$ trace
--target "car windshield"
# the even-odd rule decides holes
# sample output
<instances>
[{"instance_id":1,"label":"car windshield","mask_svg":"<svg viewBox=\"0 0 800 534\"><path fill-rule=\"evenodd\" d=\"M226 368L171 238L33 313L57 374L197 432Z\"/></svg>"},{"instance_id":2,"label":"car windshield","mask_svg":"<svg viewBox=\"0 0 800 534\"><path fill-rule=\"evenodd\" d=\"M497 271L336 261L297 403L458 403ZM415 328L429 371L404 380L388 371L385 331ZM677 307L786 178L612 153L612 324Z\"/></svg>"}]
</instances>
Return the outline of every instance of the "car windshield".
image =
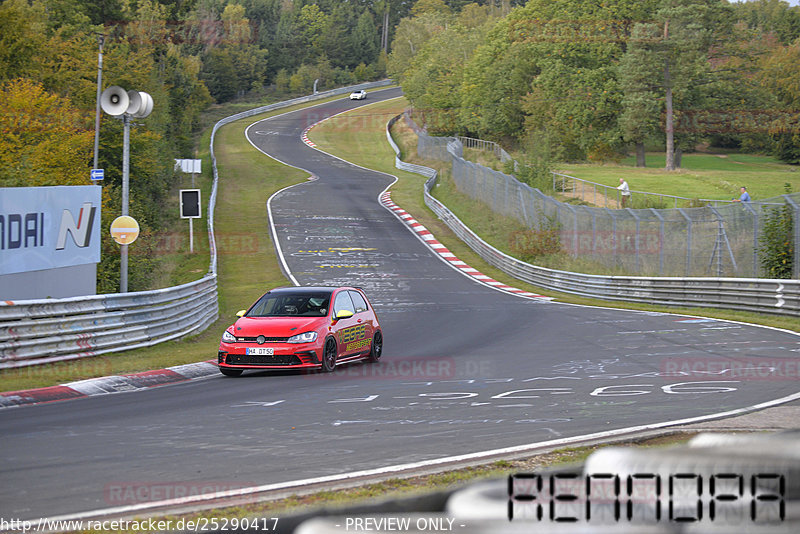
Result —
<instances>
[{"instance_id":1,"label":"car windshield","mask_svg":"<svg viewBox=\"0 0 800 534\"><path fill-rule=\"evenodd\" d=\"M330 293L302 293L294 294L290 293L272 294L267 293L246 313L245 317L285 317L290 316L323 317L327 315L330 299Z\"/></svg>"}]
</instances>

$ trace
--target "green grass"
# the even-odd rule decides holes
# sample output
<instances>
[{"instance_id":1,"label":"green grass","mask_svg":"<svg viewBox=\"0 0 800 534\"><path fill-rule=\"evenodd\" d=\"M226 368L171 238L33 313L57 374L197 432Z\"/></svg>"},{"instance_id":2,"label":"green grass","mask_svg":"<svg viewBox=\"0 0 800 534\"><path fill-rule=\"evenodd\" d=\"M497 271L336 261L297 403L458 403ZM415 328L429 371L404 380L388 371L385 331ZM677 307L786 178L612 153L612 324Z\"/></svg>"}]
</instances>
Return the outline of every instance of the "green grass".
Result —
<instances>
[{"instance_id":1,"label":"green grass","mask_svg":"<svg viewBox=\"0 0 800 534\"><path fill-rule=\"evenodd\" d=\"M772 157L744 154L712 154L700 153L684 154L682 161L682 169L674 172L664 171L665 159L664 154L647 154L647 168L635 168L633 158L624 159L620 165L602 164L556 164L557 171L571 176L614 187L619 186L619 178L624 177L632 190L671 195L689 198L701 198L727 200L740 197L740 186L746 186L753 200L762 200L784 194L784 183L790 183L794 191L800 190L800 170L795 166L786 165Z\"/></svg>"},{"instance_id":2,"label":"green grass","mask_svg":"<svg viewBox=\"0 0 800 534\"><path fill-rule=\"evenodd\" d=\"M397 170L394 166L394 153L385 139L385 124L389 118L402 112L408 104L403 98L372 105L358 112L362 118L367 110L376 118L365 122L363 118L355 120L343 114L313 128L309 135L319 148L362 166L395 175L400 179L392 188L392 199L424 225L450 250L460 259L494 279L531 292L551 296L562 302L625 309L668 312L680 314L697 315L764 325L793 330L800 330L800 321L793 318L710 308L671 308L640 303L629 303L586 298L536 287L516 279L489 265L465 244L425 205L422 193L425 180L422 176ZM493 245L505 248L515 227L504 225L495 214L485 218L486 209L470 204L457 209L447 205L459 218L473 221L472 230L481 235L487 235ZM416 136L402 125L401 121L394 126L393 135L406 161L435 167L441 163L416 158ZM484 227L479 221L493 221Z\"/></svg>"},{"instance_id":3,"label":"green grass","mask_svg":"<svg viewBox=\"0 0 800 534\"><path fill-rule=\"evenodd\" d=\"M102 376L137 372L211 359L215 359L220 336L224 328L233 322L236 311L247 306L271 287L290 284L281 272L269 231L265 203L272 193L286 186L304 181L308 173L284 165L255 150L244 136L244 129L256 120L309 106L305 104L238 121L220 129L217 134L216 149L220 179L215 218L215 230L219 253L218 276L220 319L203 333L180 340L162 343L153 347L64 362L0 371L0 391L11 391L50 386L67 382ZM209 260L206 226L207 214L204 207L202 220L195 221L196 255L174 253L169 260L173 265L162 277L167 285L197 280L207 272ZM208 154L210 134L208 129L200 139L198 157L203 159L203 174L196 183L203 191L203 204L208 205L211 181L211 166ZM188 236L188 223L181 221L186 226L178 232L184 238Z\"/></svg>"},{"instance_id":4,"label":"green grass","mask_svg":"<svg viewBox=\"0 0 800 534\"><path fill-rule=\"evenodd\" d=\"M189 221L175 217L163 234L156 236L159 244L155 249L156 259L156 272L151 283L151 289L165 288L190 282L196 280L208 271L209 261L209 252L207 222L207 202L210 196L212 183L211 165L207 147L196 157L203 160L203 174L195 176L194 188L190 175L181 175L171 191L166 205L175 207L174 213L177 215L179 203L179 189L201 188L201 201L206 204L201 209L202 217L193 221L193 241L194 253L190 253L189 234ZM135 253L136 244L131 246L131 253ZM140 236L140 239L147 239L147 236ZM204 138L207 146L208 137Z\"/></svg>"},{"instance_id":5,"label":"green grass","mask_svg":"<svg viewBox=\"0 0 800 534\"><path fill-rule=\"evenodd\" d=\"M570 254L563 252L534 257L521 257L512 250L511 245L512 236L516 233L528 230L528 228L513 217L508 217L493 211L489 205L459 191L451 177L451 172L446 169L440 169L439 178L432 194L453 212L482 239L501 251L524 261L532 262L541 267L591 274L610 275L636 275L620 267L614 268L593 261L584 257L574 257ZM428 166L434 166L438 162L428 162Z\"/></svg>"}]
</instances>

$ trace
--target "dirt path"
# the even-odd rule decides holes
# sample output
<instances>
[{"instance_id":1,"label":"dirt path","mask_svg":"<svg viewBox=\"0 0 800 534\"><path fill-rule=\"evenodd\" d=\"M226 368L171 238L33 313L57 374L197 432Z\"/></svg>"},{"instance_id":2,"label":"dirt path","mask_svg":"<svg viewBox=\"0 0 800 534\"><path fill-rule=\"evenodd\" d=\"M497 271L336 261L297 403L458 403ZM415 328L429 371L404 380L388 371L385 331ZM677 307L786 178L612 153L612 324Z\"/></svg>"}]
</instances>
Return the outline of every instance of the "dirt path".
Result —
<instances>
[{"instance_id":1,"label":"dirt path","mask_svg":"<svg viewBox=\"0 0 800 534\"><path fill-rule=\"evenodd\" d=\"M575 191L565 191L558 194L568 198L576 198L587 202L593 206L605 208L616 209L620 209L620 204L617 198L616 190L613 194L609 191L607 198L602 189L598 188L596 189L589 185L581 182L577 182Z\"/></svg>"}]
</instances>

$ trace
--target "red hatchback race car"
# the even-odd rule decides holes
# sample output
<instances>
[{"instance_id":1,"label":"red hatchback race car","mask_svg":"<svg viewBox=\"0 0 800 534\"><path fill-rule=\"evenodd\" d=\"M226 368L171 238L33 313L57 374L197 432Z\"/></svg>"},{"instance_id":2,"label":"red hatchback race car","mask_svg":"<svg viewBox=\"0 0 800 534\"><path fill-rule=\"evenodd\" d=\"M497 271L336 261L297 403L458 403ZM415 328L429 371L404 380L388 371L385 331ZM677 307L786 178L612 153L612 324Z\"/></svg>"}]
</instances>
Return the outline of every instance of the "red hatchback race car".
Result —
<instances>
[{"instance_id":1,"label":"red hatchback race car","mask_svg":"<svg viewBox=\"0 0 800 534\"><path fill-rule=\"evenodd\" d=\"M227 376L239 376L246 369L293 369L310 368L330 372L339 364L358 360L379 361L383 346L382 332L375 312L362 289L354 287L283 287L269 291L247 310L238 311L239 319L223 333L218 352L218 365L221 373Z\"/></svg>"}]
</instances>

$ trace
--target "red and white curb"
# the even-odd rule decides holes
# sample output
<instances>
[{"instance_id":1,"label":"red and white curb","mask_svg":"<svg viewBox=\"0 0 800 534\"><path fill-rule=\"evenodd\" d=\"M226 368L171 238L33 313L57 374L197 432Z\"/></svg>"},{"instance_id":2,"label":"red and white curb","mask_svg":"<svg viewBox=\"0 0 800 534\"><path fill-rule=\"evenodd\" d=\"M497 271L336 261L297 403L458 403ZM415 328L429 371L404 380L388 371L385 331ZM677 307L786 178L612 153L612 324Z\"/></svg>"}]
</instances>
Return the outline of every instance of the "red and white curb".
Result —
<instances>
[{"instance_id":1,"label":"red and white curb","mask_svg":"<svg viewBox=\"0 0 800 534\"><path fill-rule=\"evenodd\" d=\"M413 231L417 234L430 249L462 273L485 285L494 289L525 298L541 301L551 301L555 298L528 292L524 290L510 286L502 282L495 280L472 267L458 258L441 243L434 236L426 227L417 221L407 212L393 202L389 191L384 191L379 198L381 204L392 212ZM307 127L302 134L302 140L306 145L319 150L315 144L308 139L308 131L331 117L327 117Z\"/></svg>"},{"instance_id":2,"label":"red and white curb","mask_svg":"<svg viewBox=\"0 0 800 534\"><path fill-rule=\"evenodd\" d=\"M308 134L311 129L320 124L330 119L332 117L326 117L306 127L303 131L301 135L302 141L307 145L312 148L317 148L317 145L308 138Z\"/></svg>"},{"instance_id":3,"label":"red and white curb","mask_svg":"<svg viewBox=\"0 0 800 534\"><path fill-rule=\"evenodd\" d=\"M132 374L109 376L78 381L56 386L26 390L7 392L0 392L0 409L103 395L142 390L160 386L215 376L219 374L218 366L211 360L207 361L170 367L165 369L155 370Z\"/></svg>"},{"instance_id":4,"label":"red and white curb","mask_svg":"<svg viewBox=\"0 0 800 534\"><path fill-rule=\"evenodd\" d=\"M458 258L441 243L434 236L426 227L417 221L407 212L392 201L390 191L385 191L380 197L380 203L392 212L421 238L430 249L464 274L483 284L504 292L531 299L551 301L552 297L531 293L496 280L472 267Z\"/></svg>"},{"instance_id":5,"label":"red and white curb","mask_svg":"<svg viewBox=\"0 0 800 534\"><path fill-rule=\"evenodd\" d=\"M308 127L302 132L301 137L304 143L309 146L316 149L316 145L311 141L310 140L307 135L309 131L314 125L312 125Z\"/></svg>"}]
</instances>

